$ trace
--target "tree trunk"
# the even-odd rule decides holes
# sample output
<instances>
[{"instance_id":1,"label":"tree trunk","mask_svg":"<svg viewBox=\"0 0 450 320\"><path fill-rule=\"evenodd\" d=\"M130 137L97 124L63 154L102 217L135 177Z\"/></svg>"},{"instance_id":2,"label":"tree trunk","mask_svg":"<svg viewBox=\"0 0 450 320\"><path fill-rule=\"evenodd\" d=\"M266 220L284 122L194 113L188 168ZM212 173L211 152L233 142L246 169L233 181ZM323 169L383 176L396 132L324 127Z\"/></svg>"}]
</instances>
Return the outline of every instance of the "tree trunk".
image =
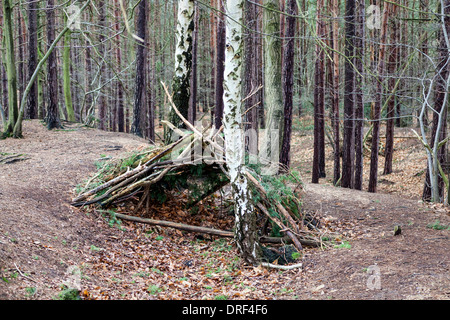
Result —
<instances>
[{"instance_id":1,"label":"tree trunk","mask_svg":"<svg viewBox=\"0 0 450 320\"><path fill-rule=\"evenodd\" d=\"M388 174L392 173L392 167L394 147L394 139L395 105L396 101L394 97L394 91L389 97L387 103L387 112L386 133L385 156L385 161L383 174ZM395 19L391 19L390 22L391 31L390 38L390 49L387 68L390 77L388 83L389 92L392 91L395 86L396 79L394 78L394 74L396 70L397 62L397 52L398 48L397 44L398 40L398 25ZM393 5L392 16L395 17L398 7L395 5Z\"/></svg>"},{"instance_id":2,"label":"tree trunk","mask_svg":"<svg viewBox=\"0 0 450 320\"><path fill-rule=\"evenodd\" d=\"M364 69L365 43L365 4L364 0L358 0L358 7L355 44L355 68L356 66L355 80L355 158L354 189L362 190L363 176L363 140L364 136L363 132L364 124L364 114L363 93L364 77L363 79Z\"/></svg>"},{"instance_id":3,"label":"tree trunk","mask_svg":"<svg viewBox=\"0 0 450 320\"><path fill-rule=\"evenodd\" d=\"M378 62L378 76L376 98L374 106L373 124L372 139L371 152L370 171L368 191L374 193L376 192L377 185L378 169L379 141L380 119L380 115L382 100L382 92L383 88L382 83L385 66L386 37L387 35L387 23L388 22L391 3L384 3L384 7L383 11L382 20Z\"/></svg>"},{"instance_id":4,"label":"tree trunk","mask_svg":"<svg viewBox=\"0 0 450 320\"><path fill-rule=\"evenodd\" d=\"M315 68L314 104L314 145L313 158L312 179L312 183L318 183L320 178L325 177L325 158L324 153L325 142L324 109L325 99L324 90L325 64L324 57L325 57L323 45L324 28L321 11L323 7L323 0L317 0L317 16L316 31L318 39L316 45Z\"/></svg>"},{"instance_id":5,"label":"tree trunk","mask_svg":"<svg viewBox=\"0 0 450 320\"><path fill-rule=\"evenodd\" d=\"M226 26L226 43L224 83L224 116L223 120L226 145L225 149L227 165L235 203L235 238L238 249L244 261L250 264L255 265L259 263L261 254L256 229L256 217L255 212L250 200L250 193L248 181L243 164L245 152L244 145L243 132L241 88L242 84L241 75L241 68L243 52L242 28L243 14L243 0L228 0L226 4L226 11L227 15Z\"/></svg>"},{"instance_id":6,"label":"tree trunk","mask_svg":"<svg viewBox=\"0 0 450 320\"><path fill-rule=\"evenodd\" d=\"M257 132L258 126L258 122L256 100L256 95L249 96L253 90L257 87L256 82L256 73L257 63L256 59L257 49L255 43L256 15L256 5L245 0L244 8L244 12L247 29L244 38L244 73L243 95L245 99L243 103L243 109L246 112L245 117L246 121L245 128L245 149L248 154L249 152L249 163L256 163L256 156L258 152L258 136Z\"/></svg>"},{"instance_id":7,"label":"tree trunk","mask_svg":"<svg viewBox=\"0 0 450 320\"><path fill-rule=\"evenodd\" d=\"M76 122L75 115L72 101L71 88L71 78L70 71L71 61L70 57L71 37L71 32L69 29L64 36L63 51L63 84L65 105L67 113L67 120L71 122ZM67 24L67 17L65 16L64 20Z\"/></svg>"},{"instance_id":8,"label":"tree trunk","mask_svg":"<svg viewBox=\"0 0 450 320\"><path fill-rule=\"evenodd\" d=\"M194 124L197 117L196 113L197 109L197 104L198 82L198 76L197 72L198 66L197 59L198 45L199 13L199 9L198 4L199 3L195 2L194 11L195 11L194 16L194 28L192 36L192 67L190 83L190 96L188 114L188 119L190 123Z\"/></svg>"},{"instance_id":9,"label":"tree trunk","mask_svg":"<svg viewBox=\"0 0 450 320\"><path fill-rule=\"evenodd\" d=\"M281 57L280 20L280 8L278 0L264 0L264 6L265 8L263 18L264 46L264 99L266 110L266 115L265 132L261 146L262 150L262 159L271 162L278 163L279 159L279 154L283 130L283 120L282 81L281 76L282 72Z\"/></svg>"},{"instance_id":10,"label":"tree trunk","mask_svg":"<svg viewBox=\"0 0 450 320\"><path fill-rule=\"evenodd\" d=\"M446 33L442 28L440 32L439 51L439 59L436 71L438 75L436 78L436 85L434 101L434 108L430 142L430 146L435 153L432 158L433 166L431 169L428 161L426 173L426 178L423 191L422 198L425 201L437 202L442 199L443 193L443 180L438 171L437 161L442 165L445 161L445 153L446 143L436 151L435 145L447 137L446 128L447 130L447 107L446 107L448 96L448 86L450 74L449 64L450 60L449 49L447 40L450 35L450 0L441 1L445 8L440 10L446 15L444 19L444 25Z\"/></svg>"},{"instance_id":11,"label":"tree trunk","mask_svg":"<svg viewBox=\"0 0 450 320\"><path fill-rule=\"evenodd\" d=\"M354 170L354 91L355 87L354 82L354 52L355 30L355 0L347 0L345 14L345 65L344 104L344 125L343 148L342 171L341 186L347 188L352 188L352 177Z\"/></svg>"},{"instance_id":12,"label":"tree trunk","mask_svg":"<svg viewBox=\"0 0 450 320\"><path fill-rule=\"evenodd\" d=\"M117 132L124 132L125 125L124 120L124 87L123 83L121 79L117 79L116 92L116 108L115 115L117 121L114 121L114 126L118 125L117 126ZM119 34L121 17L118 0L115 5L116 9L116 30L117 36L116 51L117 67L121 70L122 61L121 38Z\"/></svg>"},{"instance_id":13,"label":"tree trunk","mask_svg":"<svg viewBox=\"0 0 450 320\"><path fill-rule=\"evenodd\" d=\"M106 5L105 0L99 0L98 6L99 14L99 48L98 50L100 55L106 55L105 45L105 41L106 23ZM106 96L101 91L98 97L98 128L101 130L106 130L106 125L105 127L107 117L106 112ZM105 72L105 61L101 60L100 62L101 66L100 65L99 85L106 75Z\"/></svg>"},{"instance_id":14,"label":"tree trunk","mask_svg":"<svg viewBox=\"0 0 450 320\"><path fill-rule=\"evenodd\" d=\"M333 53L332 52L333 59L332 64L333 68L333 74L332 81L333 85L332 92L332 124L334 136L334 166L333 183L336 184L339 180L341 176L340 167L340 125L339 121L340 117L339 112L339 77L340 79L339 70L339 22L338 18L339 14L339 5L338 0L332 0L332 14L333 18L332 29Z\"/></svg>"},{"instance_id":15,"label":"tree trunk","mask_svg":"<svg viewBox=\"0 0 450 320\"><path fill-rule=\"evenodd\" d=\"M137 36L145 41L143 42L136 40L136 67L135 90L135 96L133 110L133 117L131 129L131 133L141 137L143 136L143 130L142 126L143 112L145 104L146 80L146 65L147 59L146 52L147 54L146 45L147 41L146 32L147 17L146 13L147 9L147 0L141 0L138 6L137 26Z\"/></svg>"},{"instance_id":16,"label":"tree trunk","mask_svg":"<svg viewBox=\"0 0 450 320\"><path fill-rule=\"evenodd\" d=\"M5 41L6 68L8 87L8 119L7 126L4 130L4 134L7 136L13 133L14 127L18 118L17 91L17 79L15 63L14 48L14 39L12 25L12 19L13 9L12 0L3 0L3 13L4 17L3 34Z\"/></svg>"},{"instance_id":17,"label":"tree trunk","mask_svg":"<svg viewBox=\"0 0 450 320\"><path fill-rule=\"evenodd\" d=\"M172 83L173 101L178 109L185 118L188 118L188 114L190 95L190 79L192 63L192 35L194 28L194 24L193 20L194 14L194 0L180 0L178 3L178 9L176 35L175 60L175 69ZM177 127L184 128L184 124L172 109L169 114L168 121ZM172 142L172 131L166 127L164 136L165 144Z\"/></svg>"},{"instance_id":18,"label":"tree trunk","mask_svg":"<svg viewBox=\"0 0 450 320\"><path fill-rule=\"evenodd\" d=\"M216 42L216 46L215 81L215 102L214 121L215 127L217 130L222 126L223 114L223 96L224 90L223 86L224 76L225 50L226 39L225 28L225 21L224 8L223 1L219 1L218 9L219 9L217 25L217 30L216 34L217 38Z\"/></svg>"},{"instance_id":19,"label":"tree trunk","mask_svg":"<svg viewBox=\"0 0 450 320\"><path fill-rule=\"evenodd\" d=\"M48 99L46 119L47 127L50 130L56 128L61 128L59 113L58 102L58 87L57 62L56 51L52 50L48 58L47 63L47 73L48 95ZM51 44L55 39L55 7L54 0L48 0L47 3L46 13L47 17L47 40L49 44L49 49Z\"/></svg>"},{"instance_id":20,"label":"tree trunk","mask_svg":"<svg viewBox=\"0 0 450 320\"><path fill-rule=\"evenodd\" d=\"M285 45L283 63L283 73L284 77L283 82L284 96L283 94L284 110L284 128L281 152L280 155L280 162L286 170L290 168L291 133L292 133L293 102L293 84L294 68L295 40L294 38L295 34L296 18L292 16L297 15L297 9L296 0L287 0L286 11L287 15L285 21L286 28L285 35Z\"/></svg>"}]
</instances>

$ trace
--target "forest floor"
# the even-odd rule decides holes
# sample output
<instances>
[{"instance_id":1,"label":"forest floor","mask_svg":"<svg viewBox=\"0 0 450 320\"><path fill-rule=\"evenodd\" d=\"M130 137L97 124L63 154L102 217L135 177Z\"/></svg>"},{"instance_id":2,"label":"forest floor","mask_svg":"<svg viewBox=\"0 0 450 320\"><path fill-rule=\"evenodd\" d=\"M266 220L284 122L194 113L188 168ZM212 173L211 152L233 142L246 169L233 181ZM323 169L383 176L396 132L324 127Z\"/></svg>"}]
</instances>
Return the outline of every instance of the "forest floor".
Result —
<instances>
[{"instance_id":1,"label":"forest floor","mask_svg":"<svg viewBox=\"0 0 450 320\"><path fill-rule=\"evenodd\" d=\"M70 206L75 188L96 171L95 162L106 156L119 157L125 153L147 146L144 140L128 134L106 132L66 123L63 130L47 131L41 121L24 121L24 140L7 139L0 142L0 299L37 300L61 298L63 285L69 283L80 285L82 299L340 299L450 299L449 230L450 217L448 208L419 202L423 182L424 152L415 139L405 138L396 140L393 175L379 177L379 192L375 194L333 187L327 177L316 185L309 184L312 153L312 131L296 130L293 139L293 161L306 183L303 204L305 210L320 215L327 228L342 235L342 244L323 248L305 248L302 258L303 268L285 271L246 266L237 258L235 246L231 240L201 237L171 229L160 229L124 222L117 224L98 213L86 212ZM201 210L202 220L213 226L217 219L207 210ZM402 225L402 235L393 236L394 225ZM332 157L326 165L332 176ZM411 135L405 130L397 132L399 136Z\"/></svg>"}]
</instances>

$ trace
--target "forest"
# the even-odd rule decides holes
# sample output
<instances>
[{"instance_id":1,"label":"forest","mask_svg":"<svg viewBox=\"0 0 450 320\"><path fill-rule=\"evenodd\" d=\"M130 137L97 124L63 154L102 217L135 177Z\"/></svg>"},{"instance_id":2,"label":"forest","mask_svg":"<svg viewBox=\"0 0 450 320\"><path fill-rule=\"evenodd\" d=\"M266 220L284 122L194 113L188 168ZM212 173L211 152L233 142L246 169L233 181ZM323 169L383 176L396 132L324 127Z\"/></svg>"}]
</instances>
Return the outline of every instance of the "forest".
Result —
<instances>
[{"instance_id":1,"label":"forest","mask_svg":"<svg viewBox=\"0 0 450 320\"><path fill-rule=\"evenodd\" d=\"M0 215L0 299L270 299L449 299L450 172L448 122L450 75L450 0L66 0L3 0L0 9ZM402 259L391 258L396 252Z\"/></svg>"}]
</instances>

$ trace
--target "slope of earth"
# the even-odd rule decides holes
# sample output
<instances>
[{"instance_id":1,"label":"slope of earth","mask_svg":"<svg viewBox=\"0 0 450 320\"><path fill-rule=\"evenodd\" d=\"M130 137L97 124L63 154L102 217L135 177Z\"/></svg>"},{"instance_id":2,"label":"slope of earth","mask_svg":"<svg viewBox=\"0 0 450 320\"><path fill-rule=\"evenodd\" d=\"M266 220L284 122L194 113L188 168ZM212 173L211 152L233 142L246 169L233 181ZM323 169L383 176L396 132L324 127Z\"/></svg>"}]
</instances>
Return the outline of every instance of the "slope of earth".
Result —
<instances>
[{"instance_id":1,"label":"slope of earth","mask_svg":"<svg viewBox=\"0 0 450 320\"><path fill-rule=\"evenodd\" d=\"M25 121L24 126L25 138L20 140L10 139L0 141L0 155L23 154L23 161L0 163L0 299L60 299L62 285L71 284L80 287L83 299L450 299L448 209L438 206L429 206L396 195L372 194L322 185L307 185L303 201L305 210L320 217L328 229L342 235L341 241L324 249L306 248L302 258L303 268L286 271L270 270L242 265L236 254L236 248L231 240L202 237L169 229L159 229L106 219L100 212L87 214L69 205L75 187L85 181L96 169L95 162L104 157L121 157L124 153L145 147L147 142L131 135L99 131L74 124L65 124L65 130L48 132L40 121ZM393 236L392 231L395 224L402 225L402 235Z\"/></svg>"}]
</instances>

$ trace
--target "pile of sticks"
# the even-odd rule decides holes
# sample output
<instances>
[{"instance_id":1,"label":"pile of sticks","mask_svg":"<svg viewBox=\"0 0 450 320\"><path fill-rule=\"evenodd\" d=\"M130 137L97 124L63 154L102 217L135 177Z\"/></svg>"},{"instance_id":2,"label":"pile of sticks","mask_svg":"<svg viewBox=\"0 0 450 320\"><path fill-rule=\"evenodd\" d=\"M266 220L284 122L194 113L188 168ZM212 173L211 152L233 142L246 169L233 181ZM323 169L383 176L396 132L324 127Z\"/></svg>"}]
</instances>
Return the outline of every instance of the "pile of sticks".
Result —
<instances>
[{"instance_id":1,"label":"pile of sticks","mask_svg":"<svg viewBox=\"0 0 450 320\"><path fill-rule=\"evenodd\" d=\"M102 170L89 180L83 189L72 201L72 205L78 207L95 204L104 207L109 207L139 195L139 202L133 213L138 212L143 206L145 201L149 202L152 189L159 183L163 181L167 174L175 174L185 172L187 167L194 165L189 161L183 161L191 158L195 144L200 144L204 151L206 147L214 159L212 166L215 169L208 174L223 173L227 174L224 156L223 141L218 141L223 138L217 134L223 129L215 130L208 128L201 132L187 121L177 109L168 94L170 104L175 111L190 131L176 132L182 137L178 140L165 146L151 149L141 154L140 158L125 170L114 169L104 177L104 171L101 182L97 179ZM248 170L246 173L251 189L257 192L259 196L252 200L254 206L260 214L278 226L284 237L270 237L263 234L260 238L260 243L292 243L298 250L302 250L302 246L323 246L322 235L319 231L306 228L302 217L291 212L289 208L281 203L275 203L271 201L257 174ZM142 223L174 228L190 232L206 233L211 235L223 237L233 237L233 232L160 220L148 219L119 213L115 213L116 218ZM224 187L223 179L207 191L197 202ZM176 131L172 124L165 122L166 126ZM167 93L167 88L163 86Z\"/></svg>"}]
</instances>

